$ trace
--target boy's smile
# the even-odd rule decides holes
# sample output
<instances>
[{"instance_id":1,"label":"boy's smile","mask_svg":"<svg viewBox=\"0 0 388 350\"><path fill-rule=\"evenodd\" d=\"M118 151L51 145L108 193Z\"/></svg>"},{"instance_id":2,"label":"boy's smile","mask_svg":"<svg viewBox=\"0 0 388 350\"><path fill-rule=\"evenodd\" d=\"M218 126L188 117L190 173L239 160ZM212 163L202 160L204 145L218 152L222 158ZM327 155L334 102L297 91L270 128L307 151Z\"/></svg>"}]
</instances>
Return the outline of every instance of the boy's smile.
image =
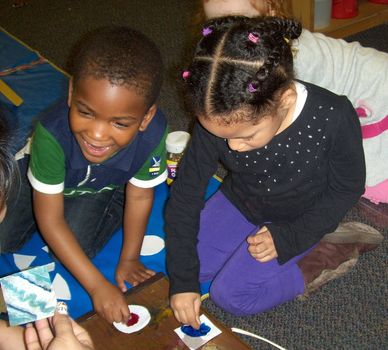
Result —
<instances>
[{"instance_id":1,"label":"boy's smile","mask_svg":"<svg viewBox=\"0 0 388 350\"><path fill-rule=\"evenodd\" d=\"M151 120L156 110L156 106L152 106L148 111L146 110L144 98L136 93L134 89L130 89L124 86L112 85L108 80L104 79L98 80L91 78L80 79L73 88L72 83L70 83L69 94L69 105L70 109L69 116L70 127L78 143L85 158L92 163L101 163L105 161L120 150L130 144L139 131L144 131Z\"/></svg>"}]
</instances>

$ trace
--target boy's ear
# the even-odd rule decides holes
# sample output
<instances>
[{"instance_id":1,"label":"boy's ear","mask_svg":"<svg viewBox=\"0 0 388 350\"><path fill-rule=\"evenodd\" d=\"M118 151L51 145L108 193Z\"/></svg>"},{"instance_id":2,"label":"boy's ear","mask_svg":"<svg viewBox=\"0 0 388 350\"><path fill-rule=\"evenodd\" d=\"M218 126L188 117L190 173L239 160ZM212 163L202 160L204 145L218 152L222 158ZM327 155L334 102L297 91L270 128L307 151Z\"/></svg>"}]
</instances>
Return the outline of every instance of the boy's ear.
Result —
<instances>
[{"instance_id":1,"label":"boy's ear","mask_svg":"<svg viewBox=\"0 0 388 350\"><path fill-rule=\"evenodd\" d=\"M71 104L72 99L73 89L73 81L72 77L69 81L68 94L67 102L69 109Z\"/></svg>"},{"instance_id":2,"label":"boy's ear","mask_svg":"<svg viewBox=\"0 0 388 350\"><path fill-rule=\"evenodd\" d=\"M152 120L157 110L157 106L155 104L151 106L143 118L143 119L139 127L139 131L145 131L149 124Z\"/></svg>"}]
</instances>

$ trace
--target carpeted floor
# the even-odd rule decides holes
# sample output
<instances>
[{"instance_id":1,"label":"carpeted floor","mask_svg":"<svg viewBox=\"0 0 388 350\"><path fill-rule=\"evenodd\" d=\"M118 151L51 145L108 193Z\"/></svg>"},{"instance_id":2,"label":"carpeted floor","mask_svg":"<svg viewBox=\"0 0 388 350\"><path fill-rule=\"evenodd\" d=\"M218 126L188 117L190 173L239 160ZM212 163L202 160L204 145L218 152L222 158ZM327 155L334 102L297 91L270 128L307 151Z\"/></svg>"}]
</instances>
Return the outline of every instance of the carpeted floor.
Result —
<instances>
[{"instance_id":1,"label":"carpeted floor","mask_svg":"<svg viewBox=\"0 0 388 350\"><path fill-rule=\"evenodd\" d=\"M180 73L184 68L184 57L190 46L190 35L188 23L194 0L116 0L112 1L100 0L29 0L29 6L15 9L11 7L11 0L0 0L0 25L57 65L61 68L66 69L66 58L72 43L86 31L95 27L112 23L130 25L144 32L158 43L165 58L167 70L160 103L169 118L172 130L188 130L190 125L190 118L185 111L179 85ZM243 318L234 317L222 311L209 300L204 302L204 306L220 320L228 326L241 328L265 337L289 349L388 349L387 292L388 279L387 258L388 246L387 239L378 249L361 257L358 264L349 274L325 286L306 301L297 300L286 304L264 314ZM363 45L377 48L388 52L388 25L382 25L378 27L348 38L350 40L359 40ZM273 347L247 336L242 337L254 349L272 349ZM357 211L352 209L345 220L359 220ZM388 227L379 227L385 236L388 237ZM374 222L363 220L374 226Z\"/></svg>"}]
</instances>

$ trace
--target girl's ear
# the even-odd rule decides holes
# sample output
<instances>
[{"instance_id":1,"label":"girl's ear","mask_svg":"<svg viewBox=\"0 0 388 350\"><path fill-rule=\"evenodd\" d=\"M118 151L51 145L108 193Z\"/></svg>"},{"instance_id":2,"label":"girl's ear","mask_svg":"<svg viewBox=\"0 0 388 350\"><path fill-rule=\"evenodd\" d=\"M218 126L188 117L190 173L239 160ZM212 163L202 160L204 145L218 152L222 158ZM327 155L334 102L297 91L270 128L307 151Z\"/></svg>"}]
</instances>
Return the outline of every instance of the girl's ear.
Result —
<instances>
[{"instance_id":1,"label":"girl's ear","mask_svg":"<svg viewBox=\"0 0 388 350\"><path fill-rule=\"evenodd\" d=\"M152 120L157 110L157 106L155 104L151 106L143 118L143 119L139 127L139 131L145 131L148 126Z\"/></svg>"},{"instance_id":2,"label":"girl's ear","mask_svg":"<svg viewBox=\"0 0 388 350\"><path fill-rule=\"evenodd\" d=\"M71 104L72 99L73 89L73 81L72 77L69 81L68 94L67 102L69 109Z\"/></svg>"},{"instance_id":3,"label":"girl's ear","mask_svg":"<svg viewBox=\"0 0 388 350\"><path fill-rule=\"evenodd\" d=\"M282 93L281 98L281 107L284 108L288 109L294 106L294 103L295 105L297 95L295 89L291 87L290 87Z\"/></svg>"}]
</instances>

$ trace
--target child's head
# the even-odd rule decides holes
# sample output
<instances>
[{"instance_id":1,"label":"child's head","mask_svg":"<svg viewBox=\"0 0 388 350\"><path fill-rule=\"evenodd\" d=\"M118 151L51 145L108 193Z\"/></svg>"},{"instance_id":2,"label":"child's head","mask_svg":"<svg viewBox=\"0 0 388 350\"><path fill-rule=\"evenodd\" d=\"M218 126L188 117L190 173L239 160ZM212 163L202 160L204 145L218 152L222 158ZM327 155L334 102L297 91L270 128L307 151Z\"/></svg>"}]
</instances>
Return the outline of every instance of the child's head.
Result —
<instances>
[{"instance_id":1,"label":"child's head","mask_svg":"<svg viewBox=\"0 0 388 350\"><path fill-rule=\"evenodd\" d=\"M286 2L282 0L277 1L273 0L201 0L201 5L204 17L208 19L226 16L237 15L249 17L263 16L268 15L282 17L287 17L288 11Z\"/></svg>"},{"instance_id":2,"label":"child's head","mask_svg":"<svg viewBox=\"0 0 388 350\"><path fill-rule=\"evenodd\" d=\"M15 182L15 175L17 171L16 163L12 154L9 148L10 140L10 131L5 120L1 114L0 117L0 222L2 222L5 216L7 208L6 201L8 197Z\"/></svg>"},{"instance_id":3,"label":"child's head","mask_svg":"<svg viewBox=\"0 0 388 350\"><path fill-rule=\"evenodd\" d=\"M155 104L161 88L163 73L163 65L160 52L156 45L142 33L127 27L113 27L100 28L87 34L76 46L71 59L71 69L72 79L69 90L69 101L70 111L69 116L71 129L79 144L84 155L90 162L101 163L129 144L139 131L144 131L152 119L156 110Z\"/></svg>"},{"instance_id":4,"label":"child's head","mask_svg":"<svg viewBox=\"0 0 388 350\"><path fill-rule=\"evenodd\" d=\"M287 94L291 88L294 78L292 53L289 41L298 37L302 31L299 23L293 20L270 17L260 17L253 19L242 17L226 17L209 21L203 29L203 37L197 46L193 61L185 75L190 102L194 113L208 130L219 136L231 139L233 134L213 132L211 125L217 125L229 130L237 125L263 125L268 121L272 122L287 109L285 103Z\"/></svg>"}]
</instances>

